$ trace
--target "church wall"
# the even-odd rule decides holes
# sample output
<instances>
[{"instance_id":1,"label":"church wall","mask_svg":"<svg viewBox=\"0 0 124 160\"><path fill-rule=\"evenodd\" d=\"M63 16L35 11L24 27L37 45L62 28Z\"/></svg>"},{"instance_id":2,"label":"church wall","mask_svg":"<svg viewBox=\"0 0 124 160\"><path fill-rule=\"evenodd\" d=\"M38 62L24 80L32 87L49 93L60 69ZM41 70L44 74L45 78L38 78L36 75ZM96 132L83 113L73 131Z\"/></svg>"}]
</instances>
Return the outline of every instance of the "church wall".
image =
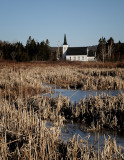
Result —
<instances>
[{"instance_id":1,"label":"church wall","mask_svg":"<svg viewBox=\"0 0 124 160\"><path fill-rule=\"evenodd\" d=\"M88 61L96 61L95 57L87 57L88 59Z\"/></svg>"},{"instance_id":2,"label":"church wall","mask_svg":"<svg viewBox=\"0 0 124 160\"><path fill-rule=\"evenodd\" d=\"M63 58L65 61L66 57L66 52L68 48L68 45L63 45Z\"/></svg>"},{"instance_id":3,"label":"church wall","mask_svg":"<svg viewBox=\"0 0 124 160\"><path fill-rule=\"evenodd\" d=\"M87 55L66 55L66 60L73 61L88 61L88 59Z\"/></svg>"}]
</instances>

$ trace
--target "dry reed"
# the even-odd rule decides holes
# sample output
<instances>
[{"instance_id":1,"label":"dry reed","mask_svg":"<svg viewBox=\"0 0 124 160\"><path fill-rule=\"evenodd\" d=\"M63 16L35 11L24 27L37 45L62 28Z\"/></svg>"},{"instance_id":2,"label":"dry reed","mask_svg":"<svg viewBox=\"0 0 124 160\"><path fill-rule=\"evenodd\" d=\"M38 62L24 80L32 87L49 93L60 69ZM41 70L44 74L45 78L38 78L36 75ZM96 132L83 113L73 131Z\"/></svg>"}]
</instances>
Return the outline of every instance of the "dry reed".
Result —
<instances>
[{"instance_id":1,"label":"dry reed","mask_svg":"<svg viewBox=\"0 0 124 160\"><path fill-rule=\"evenodd\" d=\"M29 160L50 159L94 159L98 159L102 160L109 159L124 159L124 148L121 146L117 146L116 141L112 139L105 139L105 144L104 148L96 152L94 146L88 146L88 139L84 139L79 137L74 136L72 140L71 140L66 143L64 143L59 140L59 136L61 132L60 127L65 122L70 119L77 122L82 116L81 123L91 124L98 129L100 124L104 124L101 128L106 126L106 124L112 128L116 128L121 130L119 124L123 125L123 104L124 100L123 98L123 94L117 97L110 97L106 96L105 98L98 97L92 98L92 97L88 100L84 99L78 104L71 104L68 98L63 97L60 95L58 99L54 98L52 99L38 94L43 92L47 92L50 90L47 88L42 86L41 83L49 83L53 84L55 83L63 87L71 87L71 85L77 87L77 83L82 79L82 85L84 82L84 78L90 77L90 79L85 82L86 84L85 89L88 89L91 80L93 77L93 83L96 76L102 84L105 79L105 75L101 75L101 70L98 69L83 69L79 67L75 68L66 64L66 70L64 65L53 67L55 66L47 66L46 64L42 66L30 66L30 64L25 67L23 63L21 66L16 64L13 66L6 64L2 64L0 68L0 159L6 160L7 159L25 159ZM123 89L123 69L118 68L114 71L113 69L102 70L102 72L104 71L110 79L105 81L105 87L109 85L106 82L110 82L111 89L113 87L115 80L117 83L116 89ZM59 127L51 127L50 129L46 128L45 122L42 120L52 120ZM90 115L93 116L93 121L88 122L86 117ZM109 71L110 73L116 72L114 75L110 75ZM99 117L95 122L95 116ZM102 121L98 124L94 124L98 121ZM122 114L120 120L118 115ZM95 84L94 89L96 88L97 84ZM62 85L61 79L63 79L63 83ZM111 119L108 125L108 120ZM94 75L94 73L99 75ZM91 89L94 87L92 85Z\"/></svg>"}]
</instances>

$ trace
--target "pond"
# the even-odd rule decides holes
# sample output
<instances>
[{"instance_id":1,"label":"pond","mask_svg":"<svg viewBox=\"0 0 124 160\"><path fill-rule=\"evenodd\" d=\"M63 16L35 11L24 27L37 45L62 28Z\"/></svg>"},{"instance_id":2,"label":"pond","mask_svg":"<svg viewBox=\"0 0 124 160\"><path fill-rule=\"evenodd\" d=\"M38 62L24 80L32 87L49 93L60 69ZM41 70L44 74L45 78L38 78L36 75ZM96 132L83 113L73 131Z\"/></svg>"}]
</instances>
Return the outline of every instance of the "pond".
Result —
<instances>
[{"instance_id":1,"label":"pond","mask_svg":"<svg viewBox=\"0 0 124 160\"><path fill-rule=\"evenodd\" d=\"M76 138L79 134L79 139L88 140L88 144L90 147L92 143L92 146L95 142L95 149L97 152L98 148L98 134L99 136L99 145L100 149L103 149L105 140L105 138L108 139L110 137L116 140L116 142L118 146L120 145L124 147L124 135L120 134L117 134L113 132L113 133L109 131L99 132L88 132L83 130L81 125L79 124L74 123L74 124L69 123L67 124L62 127L61 128L61 133L59 137L60 140L66 143L68 140L72 139L75 134ZM47 128L50 128L52 126L56 127L58 126L54 126L54 124L50 122L47 122L46 125Z\"/></svg>"},{"instance_id":2,"label":"pond","mask_svg":"<svg viewBox=\"0 0 124 160\"><path fill-rule=\"evenodd\" d=\"M83 139L88 138L88 142L90 146L91 143L92 145L94 141L97 142L98 140L97 138L99 133L99 146L102 148L104 145L105 136L107 139L110 135L111 138L115 138L117 145L120 145L124 147L124 134L122 135L116 134L112 132L108 131L97 133L99 132L85 132L80 124L72 124L68 123L63 127L61 128L61 132L60 139L66 142L67 141L75 135L77 136L80 135ZM90 98L88 97L91 96L95 97L96 95L99 96L106 96L104 95L116 96L122 93L124 93L124 90L117 90L99 91L91 91L75 90L69 89L71 90L56 88L55 86L43 85L51 88L52 94L46 93L48 94L44 94L45 96L58 97L60 93L63 96L70 98L71 103L72 102L77 102L78 104L79 100L80 100L86 97L86 98ZM54 124L50 123L47 123L47 127L49 127ZM95 147L97 151L97 143Z\"/></svg>"},{"instance_id":3,"label":"pond","mask_svg":"<svg viewBox=\"0 0 124 160\"><path fill-rule=\"evenodd\" d=\"M69 98L71 102L80 102L78 101L86 97L87 98L89 98L89 96L94 96L92 97L99 96L109 95L112 96L117 96L119 94L124 93L124 90L105 90L107 91L103 90L105 91L97 90L87 90L89 91L78 90L68 89L70 90L64 89L63 89L56 87L53 85L45 85L45 84L42 86L50 88L52 92L52 94L47 93L43 95L45 95L53 97L58 97L60 93L63 97L64 96Z\"/></svg>"},{"instance_id":4,"label":"pond","mask_svg":"<svg viewBox=\"0 0 124 160\"><path fill-rule=\"evenodd\" d=\"M124 91L113 90L109 91L110 90L106 91L89 91L75 90L60 89L56 89L52 95L54 97L58 97L60 93L63 97L64 96L70 98L70 101L73 102L80 102L78 101L86 97L86 98L90 98L88 97L91 96L95 97L96 95L99 96L99 95L102 96L107 95L116 96L121 93L124 92Z\"/></svg>"}]
</instances>

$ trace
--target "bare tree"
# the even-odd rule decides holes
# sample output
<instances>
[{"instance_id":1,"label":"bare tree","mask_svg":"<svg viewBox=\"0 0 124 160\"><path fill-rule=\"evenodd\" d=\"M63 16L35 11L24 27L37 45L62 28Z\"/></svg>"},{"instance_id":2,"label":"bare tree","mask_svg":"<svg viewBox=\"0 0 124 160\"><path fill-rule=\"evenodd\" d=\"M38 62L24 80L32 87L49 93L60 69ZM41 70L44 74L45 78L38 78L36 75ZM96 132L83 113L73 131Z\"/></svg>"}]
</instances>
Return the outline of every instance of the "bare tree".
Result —
<instances>
[{"instance_id":1,"label":"bare tree","mask_svg":"<svg viewBox=\"0 0 124 160\"><path fill-rule=\"evenodd\" d=\"M0 50L0 58L3 58L3 52L4 51Z\"/></svg>"},{"instance_id":2,"label":"bare tree","mask_svg":"<svg viewBox=\"0 0 124 160\"><path fill-rule=\"evenodd\" d=\"M14 50L12 53L11 51L11 56L13 60L14 61L16 57L17 54Z\"/></svg>"},{"instance_id":3,"label":"bare tree","mask_svg":"<svg viewBox=\"0 0 124 160\"><path fill-rule=\"evenodd\" d=\"M100 37L98 48L98 55L99 59L103 61L104 62L105 62L106 54L106 39L102 37L101 39Z\"/></svg>"},{"instance_id":4,"label":"bare tree","mask_svg":"<svg viewBox=\"0 0 124 160\"><path fill-rule=\"evenodd\" d=\"M110 39L108 41L108 48L107 46L108 52L108 58L111 59L112 57L112 55L114 51L114 41L112 37L110 37Z\"/></svg>"}]
</instances>

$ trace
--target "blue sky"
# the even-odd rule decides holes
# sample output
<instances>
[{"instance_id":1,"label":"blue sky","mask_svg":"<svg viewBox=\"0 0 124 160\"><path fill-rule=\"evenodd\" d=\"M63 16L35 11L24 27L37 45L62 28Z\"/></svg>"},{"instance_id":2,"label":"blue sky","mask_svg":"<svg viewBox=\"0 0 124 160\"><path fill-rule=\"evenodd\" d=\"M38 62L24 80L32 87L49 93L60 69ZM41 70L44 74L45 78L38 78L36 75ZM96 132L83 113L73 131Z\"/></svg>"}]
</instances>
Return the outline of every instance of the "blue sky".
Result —
<instances>
[{"instance_id":1,"label":"blue sky","mask_svg":"<svg viewBox=\"0 0 124 160\"><path fill-rule=\"evenodd\" d=\"M124 0L0 0L0 40L4 41L8 41L12 43L19 41L25 45L28 38L30 36L39 42L48 39L51 46L57 46L59 40L62 46L64 38L64 34L66 34L68 44L71 46L85 46L94 45L98 44L98 40L103 36L108 40L111 37L113 37L115 42L119 41L124 42Z\"/></svg>"}]
</instances>

